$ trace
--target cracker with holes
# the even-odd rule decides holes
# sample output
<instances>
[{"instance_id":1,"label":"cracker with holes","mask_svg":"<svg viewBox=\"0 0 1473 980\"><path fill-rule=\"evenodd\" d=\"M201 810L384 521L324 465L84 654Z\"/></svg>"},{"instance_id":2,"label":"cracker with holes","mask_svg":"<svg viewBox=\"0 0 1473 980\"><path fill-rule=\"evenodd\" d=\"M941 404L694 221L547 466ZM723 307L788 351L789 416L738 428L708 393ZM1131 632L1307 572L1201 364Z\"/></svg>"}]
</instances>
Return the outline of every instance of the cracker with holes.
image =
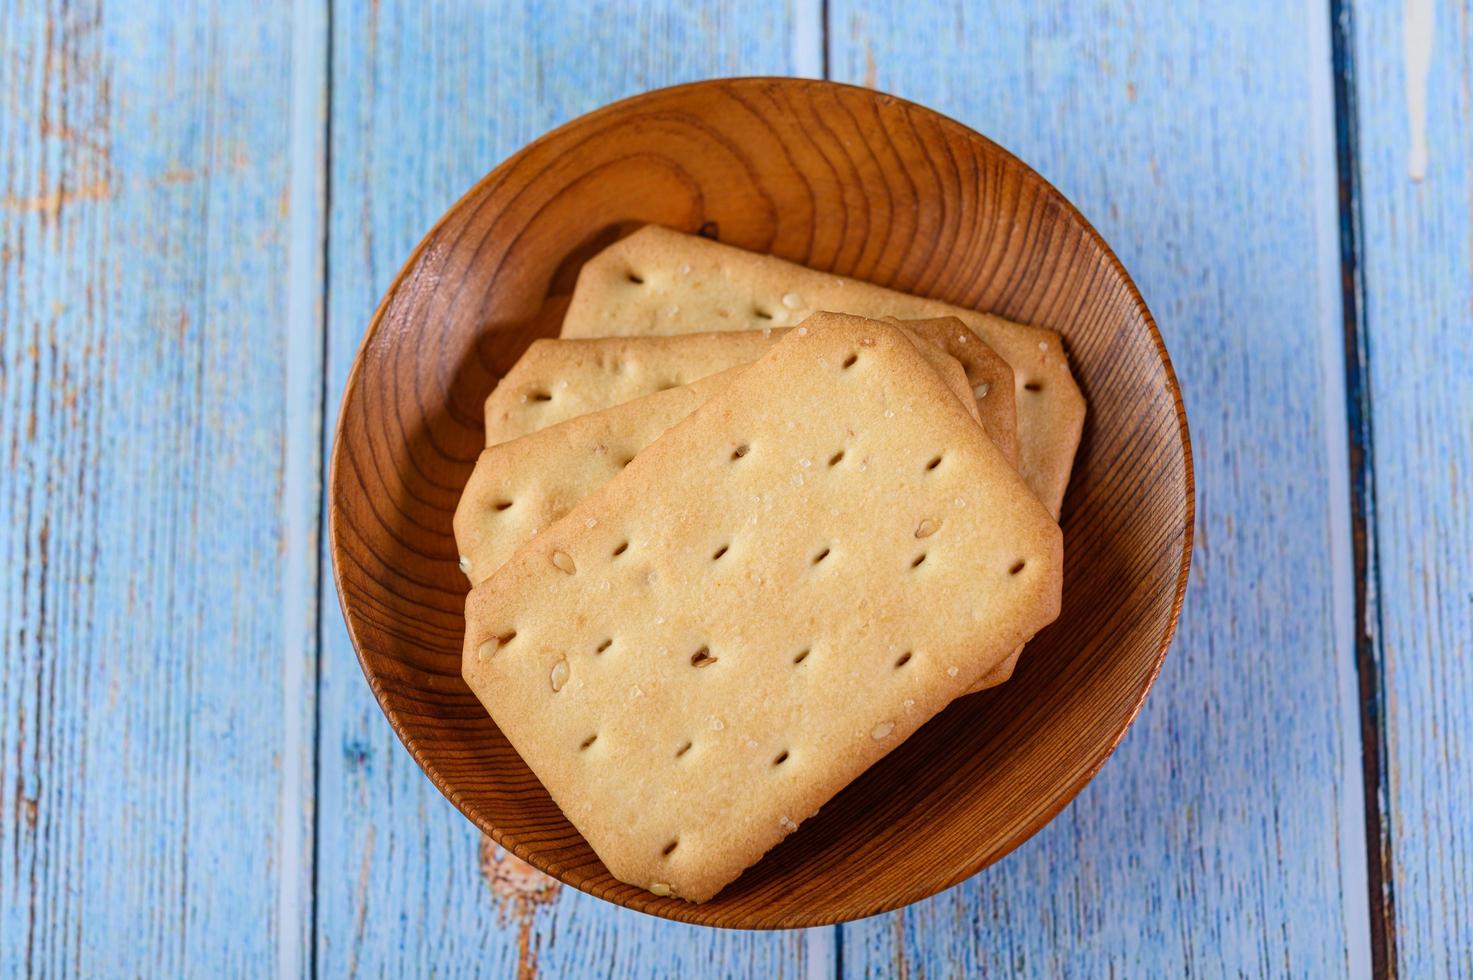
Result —
<instances>
[{"instance_id":1,"label":"cracker with holes","mask_svg":"<svg viewBox=\"0 0 1473 980\"><path fill-rule=\"evenodd\" d=\"M489 577L521 546L575 507L581 500L616 476L636 455L676 423L686 418L745 368L738 366L696 381L576 417L518 438L487 447L480 455L458 503L453 522L461 569L474 586Z\"/></svg>"},{"instance_id":2,"label":"cracker with holes","mask_svg":"<svg viewBox=\"0 0 1473 980\"><path fill-rule=\"evenodd\" d=\"M1019 471L1051 513L1058 517L1084 423L1085 401L1071 374L1059 336L1055 332L854 280L657 226L647 226L597 254L583 266L561 330L564 337L663 335L696 331L739 330L796 323L817 309L875 317L893 316L908 319L956 316L1009 363L1015 377Z\"/></svg>"},{"instance_id":3,"label":"cracker with holes","mask_svg":"<svg viewBox=\"0 0 1473 980\"><path fill-rule=\"evenodd\" d=\"M707 900L1054 617L1061 606L1062 540L1058 526L904 333L886 323L822 314L796 330L515 555L468 597L463 674L509 740L615 877L662 895Z\"/></svg>"},{"instance_id":4,"label":"cracker with holes","mask_svg":"<svg viewBox=\"0 0 1473 980\"><path fill-rule=\"evenodd\" d=\"M485 401L486 444L490 446L540 430L548 426L645 395L666 390L757 359L781 338L783 331L768 329L730 333L690 334L676 336L534 341ZM963 366L935 345L926 341L917 347L977 418L976 399Z\"/></svg>"}]
</instances>

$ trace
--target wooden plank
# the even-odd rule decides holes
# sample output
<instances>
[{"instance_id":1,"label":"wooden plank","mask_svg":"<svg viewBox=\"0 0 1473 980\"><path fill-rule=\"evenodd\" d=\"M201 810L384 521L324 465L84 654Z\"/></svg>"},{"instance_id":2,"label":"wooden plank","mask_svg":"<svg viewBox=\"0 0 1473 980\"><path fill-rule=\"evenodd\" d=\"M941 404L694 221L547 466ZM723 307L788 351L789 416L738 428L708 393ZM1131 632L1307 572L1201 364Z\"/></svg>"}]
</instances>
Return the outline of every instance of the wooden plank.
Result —
<instances>
[{"instance_id":1,"label":"wooden plank","mask_svg":"<svg viewBox=\"0 0 1473 980\"><path fill-rule=\"evenodd\" d=\"M1368 355L1361 374L1370 411L1373 491L1371 589L1378 615L1374 640L1385 733L1384 820L1390 847L1390 902L1395 928L1391 962L1402 977L1473 975L1473 723L1473 488L1473 244L1468 233L1473 195L1473 102L1469 4L1411 0L1403 4L1355 4L1352 41L1357 96L1363 347Z\"/></svg>"},{"instance_id":2,"label":"wooden plank","mask_svg":"<svg viewBox=\"0 0 1473 980\"><path fill-rule=\"evenodd\" d=\"M1195 446L1199 520L1191 588L1176 643L1133 731L1095 781L1050 827L1010 857L954 891L900 913L843 928L841 949L844 973L951 975L1026 972L1051 975L1360 974L1369 964L1354 663L1343 622L1350 616L1342 557L1348 554L1334 154L1327 13L1323 5L1095 2L1068 6L946 2L898 7L866 0L834 0L830 41L837 78L871 84L949 112L1012 149L1059 186L1106 236L1137 280L1162 327L1181 379Z\"/></svg>"},{"instance_id":3,"label":"wooden plank","mask_svg":"<svg viewBox=\"0 0 1473 980\"><path fill-rule=\"evenodd\" d=\"M283 919L278 896L309 891L310 754L282 732L311 730L313 616L283 606L282 595L316 591L315 568L288 559L315 554L320 323L302 344L288 338L289 205L300 201L290 180L292 23L269 5L244 2L158 6L87 2L0 5L0 531L0 559L7 570L0 614L0 975L244 975L290 963L307 936L303 918ZM306 685L288 686L290 660Z\"/></svg>"},{"instance_id":4,"label":"wooden plank","mask_svg":"<svg viewBox=\"0 0 1473 980\"><path fill-rule=\"evenodd\" d=\"M621 96L709 74L786 72L794 65L794 26L782 3L764 2L704 11L691 4L658 1L619 12L564 4L545 7L387 2L378 5L336 4L333 11L329 282L328 418L334 418L344 380L373 307L414 244L452 201L506 155L556 124ZM829 973L834 932L749 934L696 929L630 913L564 888L481 849L481 837L429 783L397 740L363 681L329 586L324 595L322 680L317 965L321 975L524 974L620 976Z\"/></svg>"}]
</instances>

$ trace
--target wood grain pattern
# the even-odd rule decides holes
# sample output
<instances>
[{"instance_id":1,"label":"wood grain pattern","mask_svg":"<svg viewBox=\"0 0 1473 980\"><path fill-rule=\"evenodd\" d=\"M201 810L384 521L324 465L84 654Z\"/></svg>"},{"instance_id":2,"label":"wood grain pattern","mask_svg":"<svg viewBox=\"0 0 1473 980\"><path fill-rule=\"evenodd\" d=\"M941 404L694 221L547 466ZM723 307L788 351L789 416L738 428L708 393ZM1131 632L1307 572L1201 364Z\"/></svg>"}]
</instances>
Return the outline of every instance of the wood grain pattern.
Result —
<instances>
[{"instance_id":1,"label":"wood grain pattern","mask_svg":"<svg viewBox=\"0 0 1473 980\"><path fill-rule=\"evenodd\" d=\"M1316 203L1335 180L1328 93L1328 51L1316 60L1305 40L1326 29L1320 5L1100 2L1073 6L939 3L904 7L838 0L832 5L835 78L867 81L946 111L992 135L1055 180L1118 249L1162 323L1191 413L1199 474L1198 551L1180 637L1137 725L1111 763L1063 816L1019 852L960 888L900 914L844 927L842 953L846 973L945 975L1024 972L1063 975L1216 973L1335 975L1365 968L1365 930L1354 862L1364 859L1359 828L1344 825L1360 808L1359 790L1341 775L1358 765L1350 652L1337 646L1332 578L1333 445L1344 440L1343 417L1328 416L1323 391L1340 364L1321 355L1321 330L1338 331L1338 282L1323 283L1322 249L1334 274L1335 227Z\"/></svg>"},{"instance_id":2,"label":"wood grain pattern","mask_svg":"<svg viewBox=\"0 0 1473 980\"><path fill-rule=\"evenodd\" d=\"M1473 119L1470 4L1358 4L1354 24L1355 77L1358 82L1361 258L1368 400L1371 406L1374 493L1372 582L1386 752L1383 797L1392 871L1390 892L1396 928L1393 965L1404 977L1473 975L1473 730L1473 376L1473 243L1468 232L1473 188L1469 135Z\"/></svg>"},{"instance_id":3,"label":"wood grain pattern","mask_svg":"<svg viewBox=\"0 0 1473 980\"><path fill-rule=\"evenodd\" d=\"M178 5L0 2L0 559L8 570L0 613L0 974L302 972L312 926L311 840L312 636L316 508L300 503L316 476L317 279L301 265L319 236L301 204L325 204L325 174L286 160L313 88L292 48L327 59L320 28L327 3ZM1313 97L1313 30L1326 5L1100 3L1030 12L1005 3L908 2L901 17L841 0L829 4L834 72L923 99L998 138L1061 185L1121 252L1159 314L1186 384L1199 450L1198 576L1177 646L1135 732L1093 786L1040 837L978 879L914 910L843 929L845 973L1319 972L1357 966L1353 902L1344 816L1350 783L1326 784L1353 733L1335 722L1345 667L1331 647L1334 457L1317 449L1334 429L1307 324L1333 319L1304 197L1322 177L1310 142L1331 116ZM1387 786L1403 975L1469 973L1469 643L1469 451L1468 4L1348 2L1356 16L1366 319L1374 404L1378 637L1391 775ZM698 75L821 68L819 4L805 0L713 10L663 1L533 13L529 5L336 4L334 22L332 328L329 418L372 304L432 218L493 164L552 125L618 96ZM326 650L317 957L323 972L545 973L827 975L831 929L795 936L714 932L638 916L513 869L432 789L390 734L360 678L330 595L320 609ZM1409 111L1405 11L1432 10L1424 129ZM1428 143L1423 180L1409 179L1416 132Z\"/></svg>"},{"instance_id":4,"label":"wood grain pattern","mask_svg":"<svg viewBox=\"0 0 1473 980\"><path fill-rule=\"evenodd\" d=\"M659 91L592 113L528 146L464 196L418 247L375 316L346 385L329 478L329 538L339 592L354 644L381 704L416 759L463 812L519 857L599 897L682 921L742 927L787 927L847 920L911 902L953 884L1016 847L1077 793L1118 741L1156 675L1179 610L1191 545L1191 466L1180 396L1150 316L1117 260L1057 192L997 146L928 110L856 88L790 80L749 78ZM533 336L556 327L537 311L594 243L644 221L712 231L733 244L1059 330L1091 409L1065 505L1066 594L1061 618L1029 644L1029 654L1007 685L959 701L826 805L823 811L716 898L698 906L615 882L553 804L459 678L464 585L449 523L454 505L484 442L480 403Z\"/></svg>"},{"instance_id":5,"label":"wood grain pattern","mask_svg":"<svg viewBox=\"0 0 1473 980\"><path fill-rule=\"evenodd\" d=\"M282 875L310 896L310 879L298 848L310 798L310 771L285 767L287 718L310 730L313 689L289 689L283 682L285 657L310 658L310 619L284 617L282 595L317 587L282 557L312 550L317 537L315 492L284 506L284 459L315 442L319 365L309 358L299 373L286 365L286 283L291 24L263 4L235 3L156 9L121 3L0 5L0 488L0 558L6 570L0 619L0 976L260 974L275 968L282 948L303 945L311 917L281 920Z\"/></svg>"},{"instance_id":6,"label":"wood grain pattern","mask_svg":"<svg viewBox=\"0 0 1473 980\"><path fill-rule=\"evenodd\" d=\"M334 418L346 375L375 304L419 238L454 200L502 159L553 126L617 97L707 74L792 70L791 23L783 4L762 2L712 12L679 3L532 7L388 2L376 5L338 4L333 10L332 145L327 413ZM619 976L716 974L786 976L829 972L832 935L716 933L636 915L563 887L528 901L519 875L483 876L477 859L482 835L439 794L402 748L363 681L330 587L324 595L317 963L322 975L416 973L431 965L445 972L500 975L537 969L550 976L598 973Z\"/></svg>"}]
</instances>

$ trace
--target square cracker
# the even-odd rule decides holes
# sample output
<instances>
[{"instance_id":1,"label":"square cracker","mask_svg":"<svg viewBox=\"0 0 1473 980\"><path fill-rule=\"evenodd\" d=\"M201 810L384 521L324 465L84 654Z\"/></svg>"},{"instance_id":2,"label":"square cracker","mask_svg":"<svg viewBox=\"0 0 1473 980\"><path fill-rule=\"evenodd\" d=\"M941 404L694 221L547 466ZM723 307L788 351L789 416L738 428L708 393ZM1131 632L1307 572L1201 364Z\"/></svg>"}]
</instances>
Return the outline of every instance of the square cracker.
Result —
<instances>
[{"instance_id":1,"label":"square cracker","mask_svg":"<svg viewBox=\"0 0 1473 980\"><path fill-rule=\"evenodd\" d=\"M783 331L769 328L751 331L652 337L626 337L534 341L485 401L486 442L488 446L528 434L571 418L702 378L735 366L753 362L781 339ZM928 341L916 346L947 382L954 395L965 403L975 419L978 415L974 395L960 364Z\"/></svg>"},{"instance_id":2,"label":"square cracker","mask_svg":"<svg viewBox=\"0 0 1473 980\"><path fill-rule=\"evenodd\" d=\"M650 224L605 249L583 265L561 330L564 337L659 335L698 331L739 330L796 323L817 309L874 317L893 316L908 319L956 316L1011 365L1015 376L1020 472L1051 513L1058 518L1085 417L1085 401L1070 372L1060 338L1055 332L808 268L782 260Z\"/></svg>"},{"instance_id":3,"label":"square cracker","mask_svg":"<svg viewBox=\"0 0 1473 980\"><path fill-rule=\"evenodd\" d=\"M462 673L508 739L617 879L698 902L709 898L1059 613L1062 566L1062 533L1043 507L900 331L887 324L830 314L788 337L475 588L469 597Z\"/></svg>"}]
</instances>

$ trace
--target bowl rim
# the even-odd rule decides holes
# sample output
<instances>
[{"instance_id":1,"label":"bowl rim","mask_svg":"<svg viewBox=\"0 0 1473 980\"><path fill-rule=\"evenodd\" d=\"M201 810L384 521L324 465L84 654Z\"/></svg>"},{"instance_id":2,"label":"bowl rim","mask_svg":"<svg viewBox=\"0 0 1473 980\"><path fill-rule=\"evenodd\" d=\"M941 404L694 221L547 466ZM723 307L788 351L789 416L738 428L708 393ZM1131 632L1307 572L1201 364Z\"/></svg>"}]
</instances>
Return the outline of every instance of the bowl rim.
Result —
<instances>
[{"instance_id":1,"label":"bowl rim","mask_svg":"<svg viewBox=\"0 0 1473 980\"><path fill-rule=\"evenodd\" d=\"M911 100L872 88L836 81L789 76L747 75L715 77L644 90L572 117L522 146L487 172L453 202L419 239L389 284L369 320L344 382L334 427L327 479L327 538L334 585L350 643L375 700L402 744L433 785L463 816L500 846L554 880L617 906L666 920L718 928L773 930L830 926L891 912L953 888L1001 860L1053 821L1100 771L1133 726L1160 673L1177 630L1190 577L1196 518L1194 460L1186 411L1175 369L1157 324L1133 278L1105 239L1080 211L1049 179L1000 144L948 115ZM698 915L704 905L685 904L642 907L598 894L583 883L570 882L540 860L540 853L521 844L505 845L500 828L484 823L464 807L453 785L426 756L386 697L364 654L344 587L338 535L341 516L339 481L344 425L350 400L359 392L360 375L369 349L376 340L391 302L440 230L470 200L539 147L571 129L672 93L733 86L783 86L844 91L921 111L964 138L979 141L1039 184L1083 231L1121 281L1145 325L1163 370L1183 455L1184 497L1182 544L1168 621L1159 639L1150 672L1108 742L1040 815L1004 838L1000 846L969 864L966 870L925 896L890 902L863 915L849 918L821 914L794 924L708 921ZM690 914L664 914L674 910Z\"/></svg>"}]
</instances>

